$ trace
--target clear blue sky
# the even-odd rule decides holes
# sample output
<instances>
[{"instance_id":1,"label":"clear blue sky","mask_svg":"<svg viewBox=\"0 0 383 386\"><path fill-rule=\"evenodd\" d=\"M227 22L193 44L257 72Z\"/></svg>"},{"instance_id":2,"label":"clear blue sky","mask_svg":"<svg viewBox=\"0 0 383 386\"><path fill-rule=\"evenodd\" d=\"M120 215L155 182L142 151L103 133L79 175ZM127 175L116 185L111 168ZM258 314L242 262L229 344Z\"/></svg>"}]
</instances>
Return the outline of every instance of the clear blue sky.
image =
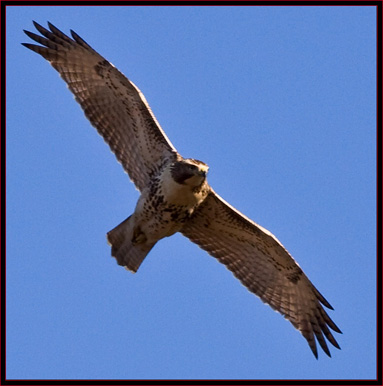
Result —
<instances>
[{"instance_id":1,"label":"clear blue sky","mask_svg":"<svg viewBox=\"0 0 383 386\"><path fill-rule=\"evenodd\" d=\"M211 379L375 379L376 361L376 148L375 7L40 7L7 7L7 378ZM32 19L46 26L47 19L66 33L73 29L140 87L169 138L182 155L203 160L210 165L209 182L224 199L277 236L303 268L307 275L336 309L328 313L345 333L336 337L343 350L332 349L332 359L322 352L316 361L304 339L288 322L245 289L225 267L179 234L161 241L151 252L136 275L126 271L113 260L104 234L132 213L139 194L112 154L85 117L62 80L49 64L19 43L29 41L22 29L33 30Z\"/></svg>"}]
</instances>

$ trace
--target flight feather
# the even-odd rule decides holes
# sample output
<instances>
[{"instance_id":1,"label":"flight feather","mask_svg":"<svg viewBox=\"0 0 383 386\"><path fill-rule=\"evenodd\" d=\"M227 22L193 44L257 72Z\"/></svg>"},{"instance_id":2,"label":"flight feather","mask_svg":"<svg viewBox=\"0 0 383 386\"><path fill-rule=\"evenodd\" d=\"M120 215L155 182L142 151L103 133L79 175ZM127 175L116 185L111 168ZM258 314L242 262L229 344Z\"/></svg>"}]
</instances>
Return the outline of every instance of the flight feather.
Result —
<instances>
[{"instance_id":1,"label":"flight feather","mask_svg":"<svg viewBox=\"0 0 383 386\"><path fill-rule=\"evenodd\" d=\"M81 106L86 116L108 144L114 154L138 189L142 190L147 184L152 174L168 159L176 159L177 152L163 131L153 114L145 98L138 88L114 66L95 51L82 39L75 32L71 31L73 40L49 23L49 31L34 21L35 28L44 36L38 35L28 31L24 31L29 37L41 45L22 43L28 48L43 56L58 71L77 101Z\"/></svg>"},{"instance_id":2,"label":"flight feather","mask_svg":"<svg viewBox=\"0 0 383 386\"><path fill-rule=\"evenodd\" d=\"M208 167L205 163L194 159L184 159L176 150L167 137L154 116L144 96L135 85L72 30L70 38L48 22L49 30L34 22L37 30L41 35L26 31L27 36L41 45L22 43L28 48L41 55L58 71L81 106L86 116L106 142L141 193L134 213L106 235L112 248L112 255L118 263L131 271L136 272L148 253L161 238L180 232L226 266L247 288L280 313L298 329L307 341L314 355L318 358L317 341L326 354L331 356L326 339L336 348L340 348L331 331L342 333L323 308L333 309L328 301L321 295L289 253L274 235L242 214L221 198L208 184L206 178Z\"/></svg>"}]
</instances>

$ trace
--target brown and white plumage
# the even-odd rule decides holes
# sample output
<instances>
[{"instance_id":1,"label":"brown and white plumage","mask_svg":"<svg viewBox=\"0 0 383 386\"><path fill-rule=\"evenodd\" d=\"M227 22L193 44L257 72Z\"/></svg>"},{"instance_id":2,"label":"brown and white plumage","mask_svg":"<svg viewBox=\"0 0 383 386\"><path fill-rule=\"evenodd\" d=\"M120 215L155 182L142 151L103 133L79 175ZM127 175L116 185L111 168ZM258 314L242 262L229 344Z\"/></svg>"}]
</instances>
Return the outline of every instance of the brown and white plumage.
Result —
<instances>
[{"instance_id":1,"label":"brown and white plumage","mask_svg":"<svg viewBox=\"0 0 383 386\"><path fill-rule=\"evenodd\" d=\"M36 28L42 36L26 31L26 35L42 45L22 43L28 48L43 56L59 72L92 124L98 130L141 193L135 212L108 234L108 240L112 246L112 254L120 264L135 272L157 241L178 231L223 263L247 288L280 313L298 329L307 340L313 353L317 357L316 339L325 352L330 356L325 337L335 347L340 348L330 330L341 332L322 307L333 308L313 285L284 247L272 234L243 215L228 204L211 189L206 180L207 165L199 161L182 159L164 133L139 89L112 65L101 56L72 30L72 40L48 22L50 31L34 22Z\"/></svg>"},{"instance_id":2,"label":"brown and white plumage","mask_svg":"<svg viewBox=\"0 0 383 386\"><path fill-rule=\"evenodd\" d=\"M331 305L327 301L312 284L297 263L274 235L249 219L232 207L212 190L209 195L192 217L185 225L181 232L187 237L221 262L252 292L259 296L263 302L267 303L275 310L279 312L297 328L307 340L315 356L318 356L314 335L326 354L330 355L324 336L336 347L340 348L327 326L337 332L341 332L323 309L322 304L331 309Z\"/></svg>"},{"instance_id":3,"label":"brown and white plumage","mask_svg":"<svg viewBox=\"0 0 383 386\"><path fill-rule=\"evenodd\" d=\"M161 128L140 90L110 63L89 46L85 41L71 30L74 41L49 23L50 31L38 24L34 23L37 30L41 33L43 37L28 31L24 31L28 36L43 46L24 43L24 45L47 59L65 81L84 111L85 115L102 136L139 190L141 190L147 185L149 177L161 164L165 159L175 159L177 152Z\"/></svg>"}]
</instances>

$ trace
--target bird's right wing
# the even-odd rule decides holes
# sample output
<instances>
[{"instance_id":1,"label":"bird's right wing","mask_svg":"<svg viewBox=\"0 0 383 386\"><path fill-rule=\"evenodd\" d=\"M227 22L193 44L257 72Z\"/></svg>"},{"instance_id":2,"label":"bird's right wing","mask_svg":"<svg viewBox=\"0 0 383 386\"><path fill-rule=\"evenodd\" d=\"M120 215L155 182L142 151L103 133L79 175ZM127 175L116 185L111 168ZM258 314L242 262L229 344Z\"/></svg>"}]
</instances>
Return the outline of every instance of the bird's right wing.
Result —
<instances>
[{"instance_id":1,"label":"bird's right wing","mask_svg":"<svg viewBox=\"0 0 383 386\"><path fill-rule=\"evenodd\" d=\"M49 23L49 30L34 22L36 28L42 36L33 33L28 31L24 31L29 37L42 45L23 43L23 45L44 57L58 71L81 106L86 116L108 144L116 157L137 187L140 191L146 186L151 174L156 172L164 162L177 158L177 152L161 128L153 114L145 98L138 88L130 81L116 68L93 49L82 39L75 32L71 31L73 40Z\"/></svg>"},{"instance_id":2,"label":"bird's right wing","mask_svg":"<svg viewBox=\"0 0 383 386\"><path fill-rule=\"evenodd\" d=\"M318 357L315 336L325 353L330 356L330 352L325 341L325 336L336 348L340 348L329 328L339 333L341 332L325 311L322 305L332 309L330 305L309 280L297 263L279 241L268 231L252 221L227 203L212 190L204 202L198 207L182 229L181 233L224 264L249 290L258 296L275 310L279 312L299 330L307 341L314 355Z\"/></svg>"}]
</instances>

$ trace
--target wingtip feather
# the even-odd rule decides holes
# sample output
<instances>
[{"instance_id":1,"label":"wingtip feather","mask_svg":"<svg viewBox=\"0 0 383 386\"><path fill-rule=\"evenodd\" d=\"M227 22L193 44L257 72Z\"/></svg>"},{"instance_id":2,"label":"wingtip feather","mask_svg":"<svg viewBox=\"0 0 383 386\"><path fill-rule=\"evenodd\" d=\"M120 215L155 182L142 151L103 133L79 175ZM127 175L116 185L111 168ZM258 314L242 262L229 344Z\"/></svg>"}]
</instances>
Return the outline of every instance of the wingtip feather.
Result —
<instances>
[{"instance_id":1,"label":"wingtip feather","mask_svg":"<svg viewBox=\"0 0 383 386\"><path fill-rule=\"evenodd\" d=\"M47 29L35 21L33 21L33 24L36 29L41 33L44 34L44 32L48 32Z\"/></svg>"}]
</instances>

